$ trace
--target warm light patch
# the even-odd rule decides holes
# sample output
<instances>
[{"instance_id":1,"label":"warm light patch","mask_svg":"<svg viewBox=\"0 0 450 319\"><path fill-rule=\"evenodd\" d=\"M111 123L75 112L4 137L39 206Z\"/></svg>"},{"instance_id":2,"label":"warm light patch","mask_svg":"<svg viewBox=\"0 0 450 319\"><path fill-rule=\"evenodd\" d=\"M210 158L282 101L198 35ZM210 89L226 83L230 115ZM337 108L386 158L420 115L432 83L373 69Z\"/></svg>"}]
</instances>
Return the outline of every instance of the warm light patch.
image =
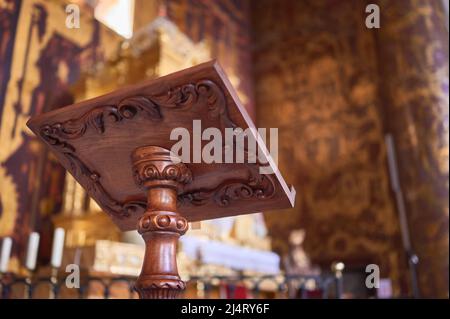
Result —
<instances>
[{"instance_id":1,"label":"warm light patch","mask_svg":"<svg viewBox=\"0 0 450 319\"><path fill-rule=\"evenodd\" d=\"M109 27L119 34L126 38L131 38L133 31L134 5L134 0L99 0L95 8L95 18Z\"/></svg>"}]
</instances>

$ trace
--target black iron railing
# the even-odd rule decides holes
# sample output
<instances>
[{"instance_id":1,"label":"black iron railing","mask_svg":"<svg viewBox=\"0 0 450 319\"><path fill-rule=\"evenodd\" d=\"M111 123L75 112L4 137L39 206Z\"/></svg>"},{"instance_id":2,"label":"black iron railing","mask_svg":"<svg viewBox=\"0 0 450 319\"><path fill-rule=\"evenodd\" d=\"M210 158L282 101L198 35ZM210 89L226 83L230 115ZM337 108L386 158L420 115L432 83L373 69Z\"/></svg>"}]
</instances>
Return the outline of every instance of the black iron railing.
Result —
<instances>
[{"instance_id":1,"label":"black iron railing","mask_svg":"<svg viewBox=\"0 0 450 319\"><path fill-rule=\"evenodd\" d=\"M267 298L267 286L270 286L271 298L341 298L343 283L341 272L336 272L316 276L294 275L275 276L271 275L257 276L236 275L232 276L214 276L198 277L194 276L189 278L186 284L198 290L200 298L218 298L216 291L219 285L227 287L227 298L237 298L236 292L238 287L244 287L252 298ZM67 289L66 279L53 276L32 278L19 277L12 274L4 274L0 279L0 295L1 299L16 298L93 298L138 298L134 288L135 278L127 277L103 277L85 276L78 288ZM119 284L121 288L120 296L112 293ZM46 294L38 293L39 289L46 287ZM93 295L90 290L94 284L97 292ZM65 294L64 291L70 290L71 294Z\"/></svg>"}]
</instances>

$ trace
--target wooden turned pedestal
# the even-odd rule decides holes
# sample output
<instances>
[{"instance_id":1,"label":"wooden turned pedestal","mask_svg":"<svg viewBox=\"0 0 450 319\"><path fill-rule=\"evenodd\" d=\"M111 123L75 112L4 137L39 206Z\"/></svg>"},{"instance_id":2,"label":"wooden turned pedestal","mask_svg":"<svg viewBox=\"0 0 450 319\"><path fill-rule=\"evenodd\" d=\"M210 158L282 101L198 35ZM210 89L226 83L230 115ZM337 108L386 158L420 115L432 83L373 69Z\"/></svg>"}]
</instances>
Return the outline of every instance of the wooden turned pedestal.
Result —
<instances>
[{"instance_id":1,"label":"wooden turned pedestal","mask_svg":"<svg viewBox=\"0 0 450 319\"><path fill-rule=\"evenodd\" d=\"M192 179L191 171L182 163L174 163L174 158L168 150L155 146L144 146L136 149L132 155L133 175L137 184L147 190L147 209L139 220L137 228L144 240L146 245L144 261L141 273L136 282L135 287L141 299L172 299L177 297L180 291L185 290L185 284L179 276L177 268L176 257L178 238L188 230L188 221L177 212L177 196L184 184L190 183Z\"/></svg>"}]
</instances>

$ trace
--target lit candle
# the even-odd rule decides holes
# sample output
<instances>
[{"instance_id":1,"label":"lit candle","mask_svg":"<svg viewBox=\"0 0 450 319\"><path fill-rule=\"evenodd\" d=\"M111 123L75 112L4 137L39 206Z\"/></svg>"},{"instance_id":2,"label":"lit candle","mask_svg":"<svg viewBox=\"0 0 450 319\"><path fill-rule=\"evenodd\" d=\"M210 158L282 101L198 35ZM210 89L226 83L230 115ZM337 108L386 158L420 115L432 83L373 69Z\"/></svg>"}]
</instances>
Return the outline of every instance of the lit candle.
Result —
<instances>
[{"instance_id":1,"label":"lit candle","mask_svg":"<svg viewBox=\"0 0 450 319\"><path fill-rule=\"evenodd\" d=\"M36 266L37 257L38 253L39 241L40 237L38 233L36 232L32 232L29 237L27 254L26 261L25 265L27 269L32 270L34 270Z\"/></svg>"},{"instance_id":2,"label":"lit candle","mask_svg":"<svg viewBox=\"0 0 450 319\"><path fill-rule=\"evenodd\" d=\"M63 228L56 228L54 234L52 250L51 265L51 266L55 268L59 268L61 265L64 246L65 232Z\"/></svg>"},{"instance_id":3,"label":"lit candle","mask_svg":"<svg viewBox=\"0 0 450 319\"><path fill-rule=\"evenodd\" d=\"M8 266L11 252L12 244L12 239L9 237L5 237L2 243L2 247L0 259L0 273L6 273L8 270Z\"/></svg>"}]
</instances>

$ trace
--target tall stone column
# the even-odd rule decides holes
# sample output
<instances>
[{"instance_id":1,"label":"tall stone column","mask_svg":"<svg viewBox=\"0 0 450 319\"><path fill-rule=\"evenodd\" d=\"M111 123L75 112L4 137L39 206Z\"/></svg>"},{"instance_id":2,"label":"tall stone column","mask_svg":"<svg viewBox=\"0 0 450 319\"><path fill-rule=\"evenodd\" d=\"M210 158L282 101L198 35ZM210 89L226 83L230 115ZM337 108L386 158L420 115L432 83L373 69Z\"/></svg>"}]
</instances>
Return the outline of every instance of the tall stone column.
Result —
<instances>
[{"instance_id":1,"label":"tall stone column","mask_svg":"<svg viewBox=\"0 0 450 319\"><path fill-rule=\"evenodd\" d=\"M418 273L419 288L422 297L448 297L449 277L449 162L449 90L448 47L449 43L445 12L442 1L404 0L398 1L379 1L381 17L381 27L376 32L380 74L380 92L384 106L386 131L393 134L396 150L401 185L405 201L412 246L419 258Z\"/></svg>"}]
</instances>

